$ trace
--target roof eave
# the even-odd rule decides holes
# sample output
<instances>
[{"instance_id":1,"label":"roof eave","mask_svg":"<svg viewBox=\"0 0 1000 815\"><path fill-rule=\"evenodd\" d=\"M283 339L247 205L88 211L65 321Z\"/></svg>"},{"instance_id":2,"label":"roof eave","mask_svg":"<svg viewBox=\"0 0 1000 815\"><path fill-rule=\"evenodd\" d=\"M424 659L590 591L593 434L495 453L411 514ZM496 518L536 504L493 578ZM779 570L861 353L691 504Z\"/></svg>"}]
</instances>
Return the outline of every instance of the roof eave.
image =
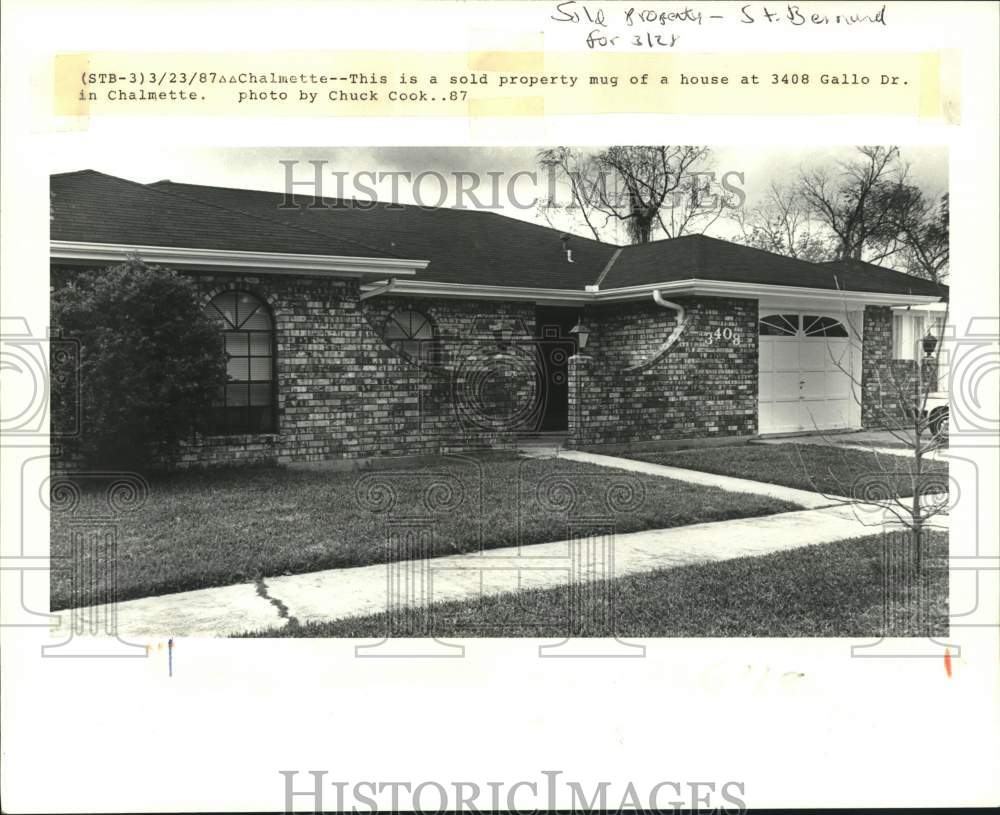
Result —
<instances>
[{"instance_id":1,"label":"roof eave","mask_svg":"<svg viewBox=\"0 0 1000 815\"><path fill-rule=\"evenodd\" d=\"M570 304L590 302L594 294L583 290L534 287L490 285L486 284L461 284L407 279L389 282L384 280L362 284L362 299L384 295L400 295L466 299L476 299L562 303Z\"/></svg>"},{"instance_id":2,"label":"roof eave","mask_svg":"<svg viewBox=\"0 0 1000 815\"><path fill-rule=\"evenodd\" d=\"M544 302L554 304L591 304L645 299L651 296L654 290L680 295L693 295L755 299L778 297L787 299L822 300L839 303L878 305L917 305L938 302L938 296L836 290L819 288L693 279L647 284L596 291L534 287L510 287L494 285L475 285L415 280L396 281L387 287L383 281L364 284L365 299L387 294L416 296Z\"/></svg>"},{"instance_id":3,"label":"roof eave","mask_svg":"<svg viewBox=\"0 0 1000 815\"><path fill-rule=\"evenodd\" d=\"M272 274L329 277L411 276L429 266L427 260L267 252L121 244L53 240L49 242L51 260L62 263L85 262L118 263L135 254L148 263L169 265L194 271L228 269Z\"/></svg>"},{"instance_id":4,"label":"roof eave","mask_svg":"<svg viewBox=\"0 0 1000 815\"><path fill-rule=\"evenodd\" d=\"M726 296L753 299L772 297L790 300L827 300L840 303L890 306L895 305L913 305L934 303L940 300L940 296L905 293L876 292L782 285L696 279L690 279L657 285L652 287L677 294L693 294L722 297Z\"/></svg>"}]
</instances>

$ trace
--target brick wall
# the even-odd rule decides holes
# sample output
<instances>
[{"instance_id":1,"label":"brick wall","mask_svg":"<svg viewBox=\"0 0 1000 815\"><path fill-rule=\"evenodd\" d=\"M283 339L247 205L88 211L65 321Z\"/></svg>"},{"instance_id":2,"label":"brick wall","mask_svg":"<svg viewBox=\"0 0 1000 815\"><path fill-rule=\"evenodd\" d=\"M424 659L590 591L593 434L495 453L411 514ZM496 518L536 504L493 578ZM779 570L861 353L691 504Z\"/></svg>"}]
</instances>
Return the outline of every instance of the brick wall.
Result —
<instances>
[{"instance_id":1,"label":"brick wall","mask_svg":"<svg viewBox=\"0 0 1000 815\"><path fill-rule=\"evenodd\" d=\"M361 302L357 281L274 275L198 274L196 283L206 304L219 291L245 289L269 303L275 322L278 432L268 434L197 436L184 445L177 466L367 458L374 456L424 455L511 445L516 434L536 429L542 405L542 381L534 339L534 304L421 298L377 297ZM573 361L570 371L570 445L577 446L749 435L757 432L757 302L751 299L683 298L689 321L678 342L660 359L655 355L676 325L676 313L647 301L588 307L581 316L591 330L588 362ZM413 307L429 317L440 340L440 353L428 364L419 364L389 348L381 338L382 327L393 309Z\"/></svg>"},{"instance_id":2,"label":"brick wall","mask_svg":"<svg viewBox=\"0 0 1000 815\"><path fill-rule=\"evenodd\" d=\"M390 315L399 309L415 309L430 319L436 340L420 354L427 362L426 375L448 384L450 414L442 419L463 427L466 433L483 433L493 440L510 441L509 434L536 429L543 404L542 382L536 353L534 304L479 300L420 298L386 296L365 300L361 309L373 335L379 338Z\"/></svg>"},{"instance_id":3,"label":"brick wall","mask_svg":"<svg viewBox=\"0 0 1000 815\"><path fill-rule=\"evenodd\" d=\"M592 331L586 353L591 360L573 359L570 370L570 444L577 447L692 438L754 435L757 431L757 300L710 298L678 298L689 322L676 343L658 360L657 351L676 325L676 312L649 301L588 308L583 319Z\"/></svg>"},{"instance_id":4,"label":"brick wall","mask_svg":"<svg viewBox=\"0 0 1000 815\"><path fill-rule=\"evenodd\" d=\"M867 429L883 429L907 423L905 407L909 404L920 404L923 392L936 380L934 359L922 361L922 380L916 381L917 363L911 360L893 359L893 320L891 307L866 306L864 313L862 373L862 426Z\"/></svg>"},{"instance_id":5,"label":"brick wall","mask_svg":"<svg viewBox=\"0 0 1000 815\"><path fill-rule=\"evenodd\" d=\"M275 275L200 274L195 280L205 303L218 292L234 288L249 291L269 303L275 322L276 348L275 364L278 428L271 434L198 436L185 444L176 466L366 458L374 456L416 455L510 446L516 434L536 429L544 396L534 341L534 304L423 298L377 297L361 302L357 281ZM677 341L661 358L656 355L676 325L676 311L657 306L652 300L587 307L581 317L592 333L585 357L571 360L569 372L569 445L577 447L747 435L757 433L757 301L748 299L680 298L689 322ZM863 314L862 421L865 428L884 427L902 418L897 387L912 388L915 362L892 359L892 314L889 308L868 306ZM440 341L430 364L419 364L389 348L380 337L387 317L399 308L414 308L428 316ZM73 276L65 269L53 269L55 286Z\"/></svg>"},{"instance_id":6,"label":"brick wall","mask_svg":"<svg viewBox=\"0 0 1000 815\"><path fill-rule=\"evenodd\" d=\"M466 301L378 299L361 302L357 281L274 275L198 274L195 282L205 302L226 289L246 290L268 303L274 316L278 432L266 434L198 436L184 444L178 460L164 465L181 467L266 462L313 461L381 456L420 455L507 446L532 417L523 404L538 400L538 381L524 351L534 330L534 305ZM424 367L390 349L381 338L381 327L390 310L407 304L429 315L447 347L448 365ZM72 277L72 271L53 269L53 283L58 286Z\"/></svg>"},{"instance_id":7,"label":"brick wall","mask_svg":"<svg viewBox=\"0 0 1000 815\"><path fill-rule=\"evenodd\" d=\"M497 339L519 342L530 341L534 336L535 317L533 304L478 300L441 299L414 297L381 296L363 301L361 308L365 318L377 335L381 335L385 322L393 312L403 309L415 309L430 318L447 368L457 366L462 358L469 353L472 346L478 347Z\"/></svg>"},{"instance_id":8,"label":"brick wall","mask_svg":"<svg viewBox=\"0 0 1000 815\"><path fill-rule=\"evenodd\" d=\"M522 401L537 399L536 386L519 353L533 333L533 306L490 302L387 298L360 301L357 282L271 276L243 277L220 275L197 279L207 299L220 289L245 287L268 301L274 313L277 351L278 434L200 438L185 451L181 462L199 464L263 460L294 461L429 454L508 446L513 442L512 433L524 429ZM381 338L382 327L391 310L403 307L417 308L431 319L445 352L440 365L421 365L389 348Z\"/></svg>"}]
</instances>

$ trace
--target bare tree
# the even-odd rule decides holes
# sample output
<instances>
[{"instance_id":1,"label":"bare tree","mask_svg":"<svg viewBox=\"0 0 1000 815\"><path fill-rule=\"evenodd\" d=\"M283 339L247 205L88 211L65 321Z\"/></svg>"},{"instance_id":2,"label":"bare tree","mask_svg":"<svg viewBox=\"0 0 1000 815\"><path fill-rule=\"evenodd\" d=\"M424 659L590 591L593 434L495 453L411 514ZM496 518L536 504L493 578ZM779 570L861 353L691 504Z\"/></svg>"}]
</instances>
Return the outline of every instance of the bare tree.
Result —
<instances>
[{"instance_id":1,"label":"bare tree","mask_svg":"<svg viewBox=\"0 0 1000 815\"><path fill-rule=\"evenodd\" d=\"M711 152L706 146L613 146L595 153L585 153L574 148L558 147L539 151L538 163L568 188L571 201L569 212L578 217L597 240L603 240L610 227L623 226L631 243L649 243L659 231L668 238L703 230L719 218L726 202L723 195L704 196L704 176L698 177L707 170Z\"/></svg>"},{"instance_id":2,"label":"bare tree","mask_svg":"<svg viewBox=\"0 0 1000 815\"><path fill-rule=\"evenodd\" d=\"M898 220L887 204L892 201L893 191L905 183L906 167L901 163L898 147L863 146L856 148L856 156L849 160L837 162L835 171L822 167L803 170L800 175L799 188L814 217L835 236L835 259L865 260L877 264L900 250Z\"/></svg>"},{"instance_id":3,"label":"bare tree","mask_svg":"<svg viewBox=\"0 0 1000 815\"><path fill-rule=\"evenodd\" d=\"M814 262L821 262L830 258L832 253L830 236L812 216L809 206L797 186L772 182L762 200L753 207L736 209L733 218L739 230L732 240L743 244L775 253Z\"/></svg>"},{"instance_id":4,"label":"bare tree","mask_svg":"<svg viewBox=\"0 0 1000 815\"><path fill-rule=\"evenodd\" d=\"M917 187L906 186L896 191L894 201L890 203L890 211L895 220L895 227L902 243L901 262L908 273L940 284L948 275L950 252L949 197L947 193L941 195L936 204Z\"/></svg>"},{"instance_id":5,"label":"bare tree","mask_svg":"<svg viewBox=\"0 0 1000 815\"><path fill-rule=\"evenodd\" d=\"M859 405L867 398L872 412L872 423L887 432L898 445L898 453L889 453L874 443L858 443L872 453L873 470L850 484L840 482L831 471L823 475L837 483L837 494L827 496L832 500L856 506L867 506L889 514L910 533L918 571L922 561L923 533L932 519L948 510L947 480L940 471L929 468L927 463L935 453L947 445L947 432L935 432L938 424L934 413L928 410L929 395L938 390L937 375L947 319L946 310L932 349L924 348L924 338L919 338L914 361L889 360L887 365L874 367L870 381L863 382L860 372L854 370L849 363L852 345L860 345L863 327L855 325L845 304L844 317L849 329L848 351L838 354L828 341L828 353L835 366L851 380L853 397ZM834 438L820 433L825 443L832 447L838 447ZM800 456L799 466L806 467Z\"/></svg>"},{"instance_id":6,"label":"bare tree","mask_svg":"<svg viewBox=\"0 0 1000 815\"><path fill-rule=\"evenodd\" d=\"M671 202L669 206L661 207L656 216L656 223L665 238L673 238L691 234L701 234L705 232L729 211L737 208L733 194L714 184L714 173L706 168L704 171L694 172L682 181L681 188L671 193Z\"/></svg>"}]
</instances>

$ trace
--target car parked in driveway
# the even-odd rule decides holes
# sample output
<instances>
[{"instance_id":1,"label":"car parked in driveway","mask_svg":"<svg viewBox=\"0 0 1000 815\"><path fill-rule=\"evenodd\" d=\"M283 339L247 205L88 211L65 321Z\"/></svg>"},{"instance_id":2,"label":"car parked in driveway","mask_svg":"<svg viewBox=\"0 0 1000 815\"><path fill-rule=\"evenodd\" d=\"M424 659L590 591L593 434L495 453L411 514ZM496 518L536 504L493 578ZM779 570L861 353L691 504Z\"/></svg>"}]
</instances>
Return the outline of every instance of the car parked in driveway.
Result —
<instances>
[{"instance_id":1,"label":"car parked in driveway","mask_svg":"<svg viewBox=\"0 0 1000 815\"><path fill-rule=\"evenodd\" d=\"M924 407L924 415L928 417L928 428L931 434L939 441L946 442L948 438L949 428L949 398L947 393L941 392L928 394Z\"/></svg>"}]
</instances>

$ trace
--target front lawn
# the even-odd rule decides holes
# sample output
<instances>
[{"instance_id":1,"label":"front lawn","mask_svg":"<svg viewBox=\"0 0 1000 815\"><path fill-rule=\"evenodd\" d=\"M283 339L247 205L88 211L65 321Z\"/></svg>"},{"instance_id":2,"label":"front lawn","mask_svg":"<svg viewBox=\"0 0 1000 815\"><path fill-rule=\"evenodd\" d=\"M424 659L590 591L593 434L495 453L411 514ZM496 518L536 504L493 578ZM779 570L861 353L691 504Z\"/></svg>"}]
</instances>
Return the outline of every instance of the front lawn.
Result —
<instances>
[{"instance_id":1,"label":"front lawn","mask_svg":"<svg viewBox=\"0 0 1000 815\"><path fill-rule=\"evenodd\" d=\"M761 496L731 492L557 459L521 459L509 456L459 460L445 457L432 467L365 473L277 468L187 472L152 481L145 505L116 519L117 549L117 600L251 581L261 577L372 564L415 555L387 550L386 521L393 517L423 517L433 524L432 556L568 539L571 519L605 515L620 533L771 514L799 509L796 505ZM84 490L70 512L52 514L51 537L52 562L51 607L55 610L92 601L88 596L74 596L70 564L71 538L83 519L108 515L104 493ZM86 549L81 568L93 568Z\"/></svg>"},{"instance_id":2,"label":"front lawn","mask_svg":"<svg viewBox=\"0 0 1000 815\"><path fill-rule=\"evenodd\" d=\"M670 451L623 453L622 457L643 461L776 484L838 496L908 497L913 495L917 480L912 473L912 456L880 455L866 451L815 444L788 443L784 444L751 444ZM947 463L923 460L921 484L947 487Z\"/></svg>"},{"instance_id":3,"label":"front lawn","mask_svg":"<svg viewBox=\"0 0 1000 815\"><path fill-rule=\"evenodd\" d=\"M572 587L521 592L432 606L431 630L436 637L637 637L854 637L948 635L947 533L925 533L924 582L918 592L916 582L901 579L883 580L890 562L895 575L909 550L897 543L884 550L881 536L811 546L772 554L676 568L620 578L610 582L615 612L613 626L589 624L591 617L569 616ZM265 637L332 637L379 638L390 634L385 613L319 624L295 625L249 635ZM420 615L396 615L403 626L393 631L392 636L427 636L407 626ZM585 584L587 601L601 594Z\"/></svg>"}]
</instances>

